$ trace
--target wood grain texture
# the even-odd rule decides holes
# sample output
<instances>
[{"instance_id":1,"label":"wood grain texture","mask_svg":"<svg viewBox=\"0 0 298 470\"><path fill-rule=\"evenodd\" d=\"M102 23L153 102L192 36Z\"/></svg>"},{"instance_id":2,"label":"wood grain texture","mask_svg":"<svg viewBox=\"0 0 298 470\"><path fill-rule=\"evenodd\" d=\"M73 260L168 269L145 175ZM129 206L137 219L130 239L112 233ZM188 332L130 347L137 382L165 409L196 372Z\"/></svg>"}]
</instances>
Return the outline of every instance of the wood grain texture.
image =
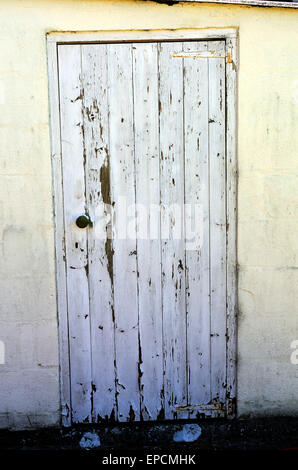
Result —
<instances>
[{"instance_id":1,"label":"wood grain texture","mask_svg":"<svg viewBox=\"0 0 298 470\"><path fill-rule=\"evenodd\" d=\"M88 251L87 236L87 230L80 230L75 223L76 217L86 212L86 200L85 169L84 165L85 151L83 132L81 67L81 46L65 45L67 46L59 46L59 71L61 122L61 134L64 198L64 211L67 275L67 292L70 356L72 418L73 422L91 422L91 403L90 399L91 389L90 332L89 303L89 294L87 272L88 263L87 258Z\"/></svg>"},{"instance_id":2,"label":"wood grain texture","mask_svg":"<svg viewBox=\"0 0 298 470\"><path fill-rule=\"evenodd\" d=\"M109 237L109 228L105 223L105 217L109 218L111 201L110 186L110 173L108 105L108 79L107 46L83 45L82 50L82 68L84 139L86 144L86 157L85 172L88 213L94 222L92 229L88 231L88 265L90 316L92 382L91 401L92 420L96 422L115 417L116 411L116 396L114 363L115 359L114 344L114 318L113 281L111 275L109 252L111 241Z\"/></svg>"},{"instance_id":3,"label":"wood grain texture","mask_svg":"<svg viewBox=\"0 0 298 470\"><path fill-rule=\"evenodd\" d=\"M135 161L136 195L137 211L137 225L138 235L137 246L138 268L139 318L139 378L142 418L148 420L155 420L162 415L164 407L163 392L162 311L161 280L160 225L159 211L149 210L153 205L158 208L160 199L159 164L159 130L158 107L158 53L156 44L134 44L133 49L134 105ZM151 231L152 238L147 238Z\"/></svg>"},{"instance_id":4,"label":"wood grain texture","mask_svg":"<svg viewBox=\"0 0 298 470\"><path fill-rule=\"evenodd\" d=\"M211 361L211 399L220 403L225 403L226 385L226 223L225 162L225 61L219 58L209 59L209 169L210 191L210 316L210 329L211 343L210 347ZM225 50L225 42L214 41L208 44L208 48L220 52Z\"/></svg>"},{"instance_id":5,"label":"wood grain texture","mask_svg":"<svg viewBox=\"0 0 298 470\"><path fill-rule=\"evenodd\" d=\"M160 43L159 48L159 83L160 137L160 187L161 221L162 285L163 321L164 381L165 407L165 419L174 419L177 415L175 408L187 403L186 356L186 317L185 294L185 254L184 231L184 142L183 101L183 63L181 59L172 59L171 54L182 50L182 43Z\"/></svg>"},{"instance_id":6,"label":"wood grain texture","mask_svg":"<svg viewBox=\"0 0 298 470\"><path fill-rule=\"evenodd\" d=\"M228 38L226 42L226 52L230 59L226 66L226 121L227 125L226 132L226 200L227 222L227 417L234 417L236 413L236 391L237 386L236 379L237 336L237 98L237 70L238 66L237 57L237 40Z\"/></svg>"},{"instance_id":7,"label":"wood grain texture","mask_svg":"<svg viewBox=\"0 0 298 470\"><path fill-rule=\"evenodd\" d=\"M60 115L58 69L58 65L57 44L48 42L47 46L48 52L49 87L50 107L51 147L53 190L54 195L53 202L55 229L56 280L56 286L57 298L59 344L60 382L61 418L61 425L66 426L71 426L71 389L70 380L68 318L67 299L66 270L65 235L63 201L62 160L60 134Z\"/></svg>"},{"instance_id":8,"label":"wood grain texture","mask_svg":"<svg viewBox=\"0 0 298 470\"><path fill-rule=\"evenodd\" d=\"M112 202L115 206L115 220L114 224L115 236L113 243L113 271L114 293L115 336L117 384L118 417L119 421L140 420L139 374L138 325L138 303L136 233L134 218L135 190L134 135L133 83L132 68L132 47L130 43L121 45L108 45L108 66L109 88L108 92L109 106L111 186L112 190ZM125 209L121 208L122 203L126 205L128 217L132 217L132 222L126 227Z\"/></svg>"},{"instance_id":9,"label":"wood grain texture","mask_svg":"<svg viewBox=\"0 0 298 470\"><path fill-rule=\"evenodd\" d=\"M209 282L210 274L209 243L209 191L209 156L208 133L208 94L209 90L208 81L208 59L192 60L186 59L184 63L185 76L184 81L184 101L185 111L184 116L185 138L185 201L194 211L197 204L198 209L197 224L192 229L198 237L198 247L195 238L188 241L194 243L194 248L186 250L186 275L187 279L186 292L187 320L187 346L188 368L188 404L207 404L211 399L210 389L210 296ZM199 51L207 51L208 42L195 42L193 43L185 43L183 47L184 51L194 50ZM193 410L194 416L197 410ZM193 222L191 217L189 223Z\"/></svg>"},{"instance_id":10,"label":"wood grain texture","mask_svg":"<svg viewBox=\"0 0 298 470\"><path fill-rule=\"evenodd\" d=\"M224 41L69 45L59 46L62 173L59 169L60 156L55 167L56 179L56 211L64 204L67 280L60 261L60 311L67 310L62 298L67 298L69 318L63 317L61 340L67 343L69 330L70 362L70 382L67 382L67 361L64 361L63 401L66 405L64 423L71 422L67 410L71 390L72 422L111 420L120 421L193 418L202 413L209 416L233 415L232 404L236 390L235 374L236 236L235 213L235 109L236 66L235 41L232 37L225 48ZM202 220L192 248L186 238L192 218L183 205L197 207ZM88 212L94 221L93 227L81 230L74 225L76 216ZM56 236L57 256L63 258L63 225L60 217ZM148 213L149 204L161 205L161 217ZM153 240L146 239L153 219L157 221ZM147 207L144 238L144 218L141 206ZM104 217L111 216L110 224L106 227ZM110 230L117 237L109 240ZM227 65L223 57L230 53ZM124 233L128 215L128 233ZM67 344L59 350L68 351ZM187 53L197 53L196 59ZM225 129L227 100L227 129ZM227 72L227 98L225 80Z\"/></svg>"}]
</instances>

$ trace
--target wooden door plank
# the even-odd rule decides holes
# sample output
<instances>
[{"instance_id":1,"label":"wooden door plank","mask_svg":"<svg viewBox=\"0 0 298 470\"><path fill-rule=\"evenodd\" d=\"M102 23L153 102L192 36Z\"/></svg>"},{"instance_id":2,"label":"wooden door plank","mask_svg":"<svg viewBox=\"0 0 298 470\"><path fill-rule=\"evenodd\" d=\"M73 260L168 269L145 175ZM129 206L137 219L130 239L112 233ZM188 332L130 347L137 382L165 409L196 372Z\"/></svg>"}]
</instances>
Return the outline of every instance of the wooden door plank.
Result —
<instances>
[{"instance_id":1,"label":"wooden door plank","mask_svg":"<svg viewBox=\"0 0 298 470\"><path fill-rule=\"evenodd\" d=\"M225 181L225 60L220 58L209 59L209 136L210 184L210 259L211 319L211 397L213 401L225 402L226 398L226 204ZM213 41L208 44L208 50L215 50L217 55L223 53L225 46L224 41Z\"/></svg>"},{"instance_id":2,"label":"wooden door plank","mask_svg":"<svg viewBox=\"0 0 298 470\"><path fill-rule=\"evenodd\" d=\"M138 313L137 270L135 212L135 182L133 108L132 59L132 46L128 44L112 44L108 46L109 105L110 127L110 157L112 200L115 208L113 255L114 307L115 320L116 324L115 337L117 380L118 416L119 421L140 420L139 367ZM129 229L125 230L127 219L125 210L130 218Z\"/></svg>"},{"instance_id":3,"label":"wooden door plank","mask_svg":"<svg viewBox=\"0 0 298 470\"><path fill-rule=\"evenodd\" d=\"M237 312L237 157L237 81L237 68L238 68L236 47L238 41L234 38L229 38L226 42L226 54L229 60L226 66L226 154L226 170L227 230L227 415L231 417L235 416L236 408L236 378L237 334L236 324Z\"/></svg>"},{"instance_id":4,"label":"wooden door plank","mask_svg":"<svg viewBox=\"0 0 298 470\"><path fill-rule=\"evenodd\" d=\"M59 345L60 385L61 415L61 425L66 426L71 426L71 397L69 343L68 326L67 300L66 277L65 228L64 230L63 197L62 162L61 145L59 92L58 71L58 49L55 43L48 42L47 46L48 52L49 82L50 114L51 140L51 149L54 201L55 239L56 269L56 280L57 298Z\"/></svg>"},{"instance_id":5,"label":"wooden door plank","mask_svg":"<svg viewBox=\"0 0 298 470\"><path fill-rule=\"evenodd\" d=\"M159 48L159 75L160 85L159 90L160 122L160 189L161 213L162 282L164 357L164 373L165 415L166 419L177 418L176 408L187 403L186 360L185 272L184 229L183 217L184 185L184 153L183 143L184 139L183 118L183 67L181 59L172 58L171 54L182 51L182 43L160 43ZM179 418L187 417L188 413L179 413ZM169 210L172 205L173 211Z\"/></svg>"},{"instance_id":6,"label":"wooden door plank","mask_svg":"<svg viewBox=\"0 0 298 470\"><path fill-rule=\"evenodd\" d=\"M82 230L76 227L75 223L76 217L85 212L86 208L84 162L83 158L85 149L83 135L82 98L82 86L80 78L81 70L81 46L64 45L59 47L59 74L61 121L61 136L64 195L64 209L67 274L68 315L69 329L70 359L72 416L73 422L89 422L91 418L90 396L91 390L91 362L88 283L87 274L87 229Z\"/></svg>"},{"instance_id":7,"label":"wooden door plank","mask_svg":"<svg viewBox=\"0 0 298 470\"><path fill-rule=\"evenodd\" d=\"M188 387L188 401L189 405L206 404L210 401L210 311L209 272L210 268L209 257L209 166L208 143L208 60L200 58L195 60L184 59L184 116L185 138L185 204L191 208L191 217L186 217L186 227L192 225L186 232L187 239L189 231L195 231L195 236L186 241L186 271L187 337ZM189 42L183 44L183 51L195 51L203 54L207 50L208 42ZM190 417L197 415L195 407L190 410Z\"/></svg>"},{"instance_id":8,"label":"wooden door plank","mask_svg":"<svg viewBox=\"0 0 298 470\"><path fill-rule=\"evenodd\" d=\"M107 223L111 214L109 137L107 92L108 86L107 45L82 45L82 79L84 95L83 100L84 134L86 145L86 185L88 212L94 223L88 234L88 261L90 308L91 342L92 352L92 382L91 399L92 417L93 421L98 422L108 418L113 419L116 413L116 398L114 360L114 328L113 279L111 275L110 254L112 241Z\"/></svg>"},{"instance_id":9,"label":"wooden door plank","mask_svg":"<svg viewBox=\"0 0 298 470\"><path fill-rule=\"evenodd\" d=\"M133 44L134 107L135 151L136 173L136 203L141 205L137 211L137 227L138 231L137 246L138 268L139 316L139 341L140 345L139 367L142 420L155 420L162 416L164 407L163 392L162 324L161 280L160 225L159 211L150 211L151 205L159 206L160 195L159 182L159 131L158 108L158 83L157 44Z\"/></svg>"}]
</instances>

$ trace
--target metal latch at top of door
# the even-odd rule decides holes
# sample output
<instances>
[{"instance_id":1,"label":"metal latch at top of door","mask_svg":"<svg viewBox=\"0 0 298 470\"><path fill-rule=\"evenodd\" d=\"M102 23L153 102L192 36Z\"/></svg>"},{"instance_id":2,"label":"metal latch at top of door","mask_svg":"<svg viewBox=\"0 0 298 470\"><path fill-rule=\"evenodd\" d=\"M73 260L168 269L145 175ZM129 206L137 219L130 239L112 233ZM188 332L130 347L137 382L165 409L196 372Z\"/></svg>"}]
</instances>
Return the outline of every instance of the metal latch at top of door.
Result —
<instances>
[{"instance_id":1,"label":"metal latch at top of door","mask_svg":"<svg viewBox=\"0 0 298 470\"><path fill-rule=\"evenodd\" d=\"M182 51L180 52L170 54L172 58L191 58L195 59L202 58L208 58L206 59L213 58L220 58L227 59L227 63L232 63L232 58L231 53L226 54L224 53L216 53L216 51L212 50L210 51L191 51L187 52Z\"/></svg>"}]
</instances>

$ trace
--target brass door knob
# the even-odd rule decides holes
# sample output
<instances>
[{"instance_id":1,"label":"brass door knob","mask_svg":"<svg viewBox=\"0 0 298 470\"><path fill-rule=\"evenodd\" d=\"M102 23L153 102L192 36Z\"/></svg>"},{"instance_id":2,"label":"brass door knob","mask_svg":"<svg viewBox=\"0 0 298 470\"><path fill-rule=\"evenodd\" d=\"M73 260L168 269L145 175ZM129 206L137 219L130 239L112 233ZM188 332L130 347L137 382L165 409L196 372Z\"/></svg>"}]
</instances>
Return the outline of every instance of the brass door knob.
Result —
<instances>
[{"instance_id":1,"label":"brass door knob","mask_svg":"<svg viewBox=\"0 0 298 470\"><path fill-rule=\"evenodd\" d=\"M81 229L85 228L89 225L92 225L92 222L89 216L85 214L84 214L77 217L76 222L77 227L81 228Z\"/></svg>"}]
</instances>

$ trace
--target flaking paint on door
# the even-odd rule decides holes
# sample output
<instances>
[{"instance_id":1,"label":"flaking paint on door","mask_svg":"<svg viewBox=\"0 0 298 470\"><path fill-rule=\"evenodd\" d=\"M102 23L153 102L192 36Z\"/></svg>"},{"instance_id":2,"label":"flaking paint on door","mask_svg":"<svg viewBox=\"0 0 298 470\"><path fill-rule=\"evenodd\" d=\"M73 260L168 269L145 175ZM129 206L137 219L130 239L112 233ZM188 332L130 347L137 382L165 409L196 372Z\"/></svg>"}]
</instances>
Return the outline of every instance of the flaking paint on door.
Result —
<instances>
[{"instance_id":1,"label":"flaking paint on door","mask_svg":"<svg viewBox=\"0 0 298 470\"><path fill-rule=\"evenodd\" d=\"M67 293L72 422L120 421L195 418L199 415L225 416L227 402L226 383L226 223L225 98L225 41L191 41L182 42L64 45L58 45L61 142L67 285ZM197 206L200 235L193 246L189 246L186 232ZM159 207L158 216L146 211L147 227L153 227L154 233L146 236L139 231L145 224L141 208ZM74 222L80 214L89 214L94 223L87 228L79 229ZM177 220L169 208L174 205L180 207L181 223L178 231ZM123 228L130 217L129 236L123 233Z\"/></svg>"}]
</instances>

